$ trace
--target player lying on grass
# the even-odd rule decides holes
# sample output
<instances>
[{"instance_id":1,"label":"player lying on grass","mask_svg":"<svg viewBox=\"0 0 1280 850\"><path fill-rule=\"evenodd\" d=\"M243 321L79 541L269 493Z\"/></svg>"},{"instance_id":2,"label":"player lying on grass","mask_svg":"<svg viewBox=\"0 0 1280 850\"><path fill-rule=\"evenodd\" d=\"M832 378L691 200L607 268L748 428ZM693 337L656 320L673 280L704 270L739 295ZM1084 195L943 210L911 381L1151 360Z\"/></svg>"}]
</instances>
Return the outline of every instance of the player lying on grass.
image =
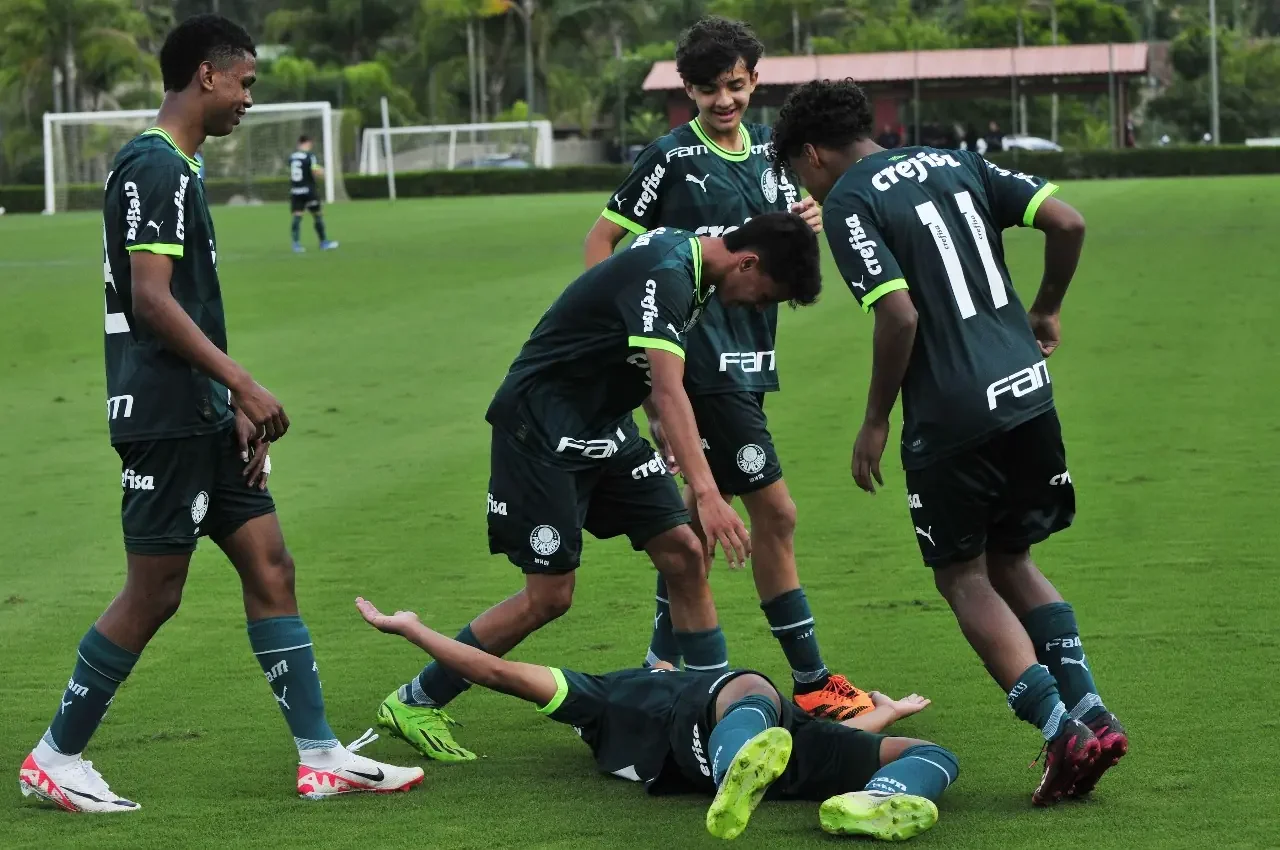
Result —
<instances>
[{"instance_id":1,"label":"player lying on grass","mask_svg":"<svg viewBox=\"0 0 1280 850\"><path fill-rule=\"evenodd\" d=\"M780 390L775 355L776 307L757 309L712 304L689 336L685 382L709 464L725 501L740 497L749 515L753 547L751 570L768 627L780 644L792 671L793 698L807 713L838 720L847 719L871 704L843 675L830 673L820 652L815 621L798 574L794 548L796 513L764 411L766 395ZM773 173L767 154L772 128L743 121L758 81L756 66L765 49L747 24L709 16L683 32L676 50L676 67L699 114L646 147L586 238L585 258L588 268L607 259L624 236L666 226L713 234L728 233L754 217L774 210L798 213L818 232L822 218L813 198L802 199L788 172ZM663 660L680 667L682 659L670 615L666 580L660 574L657 581L657 609L646 663ZM670 466L674 460L664 437L665 427L657 410L647 402L645 409L655 444ZM702 533L692 487L684 492L696 532Z\"/></svg>"},{"instance_id":2,"label":"player lying on grass","mask_svg":"<svg viewBox=\"0 0 1280 850\"><path fill-rule=\"evenodd\" d=\"M456 639L499 656L571 607L584 530L601 539L626 536L667 580L675 636L687 667L696 670L727 670L728 656L704 566L713 546L722 545L731 564L745 564L751 541L737 513L722 499L704 453L683 379L686 335L714 299L731 306L763 308L786 301L796 306L814 303L821 287L817 237L802 217L773 211L720 238L661 228L638 237L629 248L578 276L542 315L496 393L485 417L492 427L487 523L490 553L503 554L526 575L524 589L476 617ZM469 761L476 755L456 745L444 707L468 687L467 680L433 663L383 701L376 722L434 760ZM668 441L695 495L707 544L690 528L690 514L664 460L640 434L632 412L648 398L661 413Z\"/></svg>"},{"instance_id":3,"label":"player lying on grass","mask_svg":"<svg viewBox=\"0 0 1280 850\"><path fill-rule=\"evenodd\" d=\"M915 694L897 701L873 693L875 707L841 723L816 720L798 709L763 675L749 670L677 671L665 665L594 675L502 659L446 637L423 625L412 611L384 615L371 603L359 597L355 604L365 620L382 632L400 635L424 650L441 666L472 683L531 702L553 720L572 726L591 749L600 771L644 784L650 794L693 793L715 794L705 820L712 835L729 840L741 834L762 798L821 800L820 821L827 832L901 841L931 828L938 818L935 802L960 773L955 755L928 741L877 734L897 720L923 710L930 701Z\"/></svg>"},{"instance_id":4,"label":"player lying on grass","mask_svg":"<svg viewBox=\"0 0 1280 850\"><path fill-rule=\"evenodd\" d=\"M811 82L791 92L774 128L777 164L786 164L823 205L828 242L843 277L865 312L874 311L874 358L864 422L854 445L852 470L859 487L874 494L889 431L889 416L900 392L904 401L901 453L915 538L965 636L1006 694L1009 708L1043 734L1047 750L1045 771L1032 799L1037 806L1087 794L1128 749L1126 730L1104 706L1084 654L1074 612L1031 559L1030 548L1072 525L1076 502L1046 362L1060 341L1059 311L1081 254L1085 221L1073 208L1052 197L1058 187L1039 178L999 167L973 152L914 147L885 150L871 140L873 112L863 91L851 80ZM1045 234L1043 278L1030 312L1023 309L1005 261L1001 232L1012 226L1034 227Z\"/></svg>"}]
</instances>

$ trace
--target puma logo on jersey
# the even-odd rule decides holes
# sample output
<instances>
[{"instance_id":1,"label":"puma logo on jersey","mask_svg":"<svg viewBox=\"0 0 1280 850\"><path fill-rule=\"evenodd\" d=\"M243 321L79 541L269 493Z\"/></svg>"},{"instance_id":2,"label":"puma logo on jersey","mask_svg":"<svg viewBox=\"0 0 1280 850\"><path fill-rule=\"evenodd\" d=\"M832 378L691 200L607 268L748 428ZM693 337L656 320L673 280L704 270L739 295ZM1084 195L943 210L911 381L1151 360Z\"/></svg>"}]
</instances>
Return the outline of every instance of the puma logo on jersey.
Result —
<instances>
[{"instance_id":1,"label":"puma logo on jersey","mask_svg":"<svg viewBox=\"0 0 1280 850\"><path fill-rule=\"evenodd\" d=\"M704 195L707 191L706 182L709 177L709 174L704 176L700 179L690 174L685 174L686 182L694 183L700 186L704 192Z\"/></svg>"},{"instance_id":2,"label":"puma logo on jersey","mask_svg":"<svg viewBox=\"0 0 1280 850\"><path fill-rule=\"evenodd\" d=\"M161 228L164 222L163 221L158 224L152 220L148 220L146 223L146 227L151 227L155 228L157 238L160 236Z\"/></svg>"},{"instance_id":3,"label":"puma logo on jersey","mask_svg":"<svg viewBox=\"0 0 1280 850\"><path fill-rule=\"evenodd\" d=\"M927 530L923 530L916 526L915 531L917 535L928 540L931 546L936 546L931 534L932 526L929 526Z\"/></svg>"},{"instance_id":4,"label":"puma logo on jersey","mask_svg":"<svg viewBox=\"0 0 1280 850\"><path fill-rule=\"evenodd\" d=\"M620 210L626 198L618 194L613 195L613 200L616 205Z\"/></svg>"}]
</instances>

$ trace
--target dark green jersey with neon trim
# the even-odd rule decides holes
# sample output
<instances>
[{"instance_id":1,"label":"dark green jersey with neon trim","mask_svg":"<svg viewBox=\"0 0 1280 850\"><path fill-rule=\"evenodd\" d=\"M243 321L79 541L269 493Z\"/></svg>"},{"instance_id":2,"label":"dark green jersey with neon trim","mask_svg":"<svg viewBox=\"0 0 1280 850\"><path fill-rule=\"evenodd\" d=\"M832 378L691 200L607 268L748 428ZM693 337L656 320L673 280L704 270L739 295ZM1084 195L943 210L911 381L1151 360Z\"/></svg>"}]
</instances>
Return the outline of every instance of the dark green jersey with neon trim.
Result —
<instances>
[{"instance_id":1,"label":"dark green jersey with neon trim","mask_svg":"<svg viewBox=\"0 0 1280 850\"><path fill-rule=\"evenodd\" d=\"M662 226L680 228L701 235L719 236L742 225L748 219L769 212L784 211L800 198L797 186L787 177L776 181L766 154L772 128L753 124L740 125L744 148L738 153L727 152L708 139L695 119L651 143L638 157L631 172L608 203L602 216L637 234ZM691 395L744 391L759 392L779 389L774 354L777 306L761 311L744 307L726 307L715 301L689 338L685 385Z\"/></svg>"},{"instance_id":2,"label":"dark green jersey with neon trim","mask_svg":"<svg viewBox=\"0 0 1280 850\"><path fill-rule=\"evenodd\" d=\"M902 389L904 420L901 451L904 467L914 469L968 448L1054 407L1047 369L1006 267L1001 232L1008 227L1031 224L1038 208L1059 187L1033 176L1000 168L973 152L911 147L881 152L861 159L838 180L824 204L824 228L842 276L865 311L888 292L907 288L919 314L915 344Z\"/></svg>"},{"instance_id":3,"label":"dark green jersey with neon trim","mask_svg":"<svg viewBox=\"0 0 1280 850\"><path fill-rule=\"evenodd\" d=\"M228 390L167 349L134 315L130 255L141 250L173 258L170 291L187 314L220 350L227 351L226 329L216 263L215 235L196 161L188 159L162 130L150 130L127 143L118 153L106 183L104 202L105 343L107 414L112 443L175 438L220 431L232 420Z\"/></svg>"},{"instance_id":4,"label":"dark green jersey with neon trim","mask_svg":"<svg viewBox=\"0 0 1280 850\"><path fill-rule=\"evenodd\" d=\"M486 420L511 434L526 447L554 463L574 468L607 458L636 433L632 412L648 397L651 387L647 349L663 349L685 357L686 334L710 301L714 288L701 282L701 242L689 232L664 228L639 236L628 249L586 271L565 290L546 311L518 355L488 409Z\"/></svg>"}]
</instances>

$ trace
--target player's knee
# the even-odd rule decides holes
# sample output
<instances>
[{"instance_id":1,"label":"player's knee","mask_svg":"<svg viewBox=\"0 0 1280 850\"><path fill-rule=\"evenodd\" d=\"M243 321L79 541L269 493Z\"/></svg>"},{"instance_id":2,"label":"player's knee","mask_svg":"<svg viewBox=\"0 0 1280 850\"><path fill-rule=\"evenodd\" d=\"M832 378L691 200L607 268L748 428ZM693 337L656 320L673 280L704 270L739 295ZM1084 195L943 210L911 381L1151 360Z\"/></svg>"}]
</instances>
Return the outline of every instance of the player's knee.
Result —
<instances>
[{"instance_id":1,"label":"player's knee","mask_svg":"<svg viewBox=\"0 0 1280 850\"><path fill-rule=\"evenodd\" d=\"M948 600L961 596L968 590L976 586L990 584L985 559L980 557L969 561L949 565L945 567L935 568L934 573L935 585L940 594Z\"/></svg>"},{"instance_id":2,"label":"player's knee","mask_svg":"<svg viewBox=\"0 0 1280 850\"><path fill-rule=\"evenodd\" d=\"M251 577L243 582L243 589L247 602L252 602L264 611L280 609L292 609L295 604L295 563L288 549L281 548L266 554L258 565L252 570Z\"/></svg>"},{"instance_id":3,"label":"player's knee","mask_svg":"<svg viewBox=\"0 0 1280 850\"><path fill-rule=\"evenodd\" d=\"M780 710L782 701L778 691L769 680L759 674L747 673L735 677L723 687L717 702L726 706L748 696L762 696L770 700L776 708Z\"/></svg>"},{"instance_id":4,"label":"player's knee","mask_svg":"<svg viewBox=\"0 0 1280 850\"><path fill-rule=\"evenodd\" d=\"M668 583L706 582L706 571L705 550L702 542L689 526L685 525L668 533L668 539L664 540L660 549L651 551L655 567L667 579Z\"/></svg>"},{"instance_id":5,"label":"player's knee","mask_svg":"<svg viewBox=\"0 0 1280 850\"><path fill-rule=\"evenodd\" d=\"M158 628L177 613L181 603L187 571L184 567L171 569L159 568L149 574L136 573L131 570L124 589L121 594L129 603L129 609L133 617L153 630Z\"/></svg>"},{"instance_id":6,"label":"player's knee","mask_svg":"<svg viewBox=\"0 0 1280 850\"><path fill-rule=\"evenodd\" d=\"M539 587L527 595L529 613L535 628L550 622L565 614L571 607L574 587L572 582L560 582Z\"/></svg>"},{"instance_id":7,"label":"player's knee","mask_svg":"<svg viewBox=\"0 0 1280 850\"><path fill-rule=\"evenodd\" d=\"M788 541L793 538L796 526L797 517L795 504L787 492L783 491L778 494L753 506L751 513L753 537L767 536L780 541Z\"/></svg>"}]
</instances>

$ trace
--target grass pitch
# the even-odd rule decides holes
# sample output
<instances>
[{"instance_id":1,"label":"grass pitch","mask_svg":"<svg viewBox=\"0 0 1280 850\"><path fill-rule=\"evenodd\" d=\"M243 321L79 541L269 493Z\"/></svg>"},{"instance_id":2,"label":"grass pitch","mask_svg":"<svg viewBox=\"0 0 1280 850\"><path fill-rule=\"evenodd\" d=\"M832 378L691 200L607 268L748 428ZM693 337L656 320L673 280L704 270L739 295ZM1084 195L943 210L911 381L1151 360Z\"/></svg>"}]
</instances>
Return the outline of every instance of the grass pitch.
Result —
<instances>
[{"instance_id":1,"label":"grass pitch","mask_svg":"<svg viewBox=\"0 0 1280 850\"><path fill-rule=\"evenodd\" d=\"M827 295L816 307L782 316L779 349L783 389L768 411L800 517L796 551L828 663L865 687L930 695L936 704L899 728L956 750L963 773L919 847L1259 847L1279 844L1274 764L1280 496L1276 256L1280 179L1248 178L1073 183L1062 192L1090 221L1085 259L1064 311L1064 345L1051 364L1080 506L1077 527L1036 550L1038 559L1076 609L1103 697L1132 730L1132 753L1087 803L1031 810L1037 735L1015 720L962 637L919 560L892 448L885 462L889 485L877 499L855 490L847 466L865 395L871 328L829 266ZM472 765L427 765L427 782L411 795L307 803L294 797L293 744L248 647L235 574L208 542L196 554L182 609L149 647L88 752L114 788L145 806L128 817L75 817L22 802L15 789L18 764L46 727L84 631L122 583L117 457L109 446L103 412L101 235L96 215L0 218L0 516L5 534L0 583L0 767L11 770L0 845L20 847L385 847L446 848L710 847L702 798L650 799L634 784L598 776L576 736L509 698L474 691L453 704L461 742L485 755ZM518 570L486 552L484 530L488 432L481 416L506 367L544 307L580 269L580 243L605 198L577 195L351 203L327 211L336 252L291 254L283 206L215 210L232 353L283 400L294 426L276 450L272 486L298 567L300 605L315 638L332 724L347 741L372 724L380 698L420 668L421 653L362 624L351 603L361 593L385 608L410 607L446 633L521 585ZM520 646L514 657L592 671L626 667L641 660L652 620L652 570L621 541L588 542L573 611ZM785 661L765 626L749 576L717 566L712 579L733 659L786 681ZM818 828L816 804L763 804L739 847L835 846ZM1039 278L1040 238L1030 232L1007 234L1012 269L1027 297ZM371 755L411 763L415 757L399 741L376 742Z\"/></svg>"}]
</instances>

